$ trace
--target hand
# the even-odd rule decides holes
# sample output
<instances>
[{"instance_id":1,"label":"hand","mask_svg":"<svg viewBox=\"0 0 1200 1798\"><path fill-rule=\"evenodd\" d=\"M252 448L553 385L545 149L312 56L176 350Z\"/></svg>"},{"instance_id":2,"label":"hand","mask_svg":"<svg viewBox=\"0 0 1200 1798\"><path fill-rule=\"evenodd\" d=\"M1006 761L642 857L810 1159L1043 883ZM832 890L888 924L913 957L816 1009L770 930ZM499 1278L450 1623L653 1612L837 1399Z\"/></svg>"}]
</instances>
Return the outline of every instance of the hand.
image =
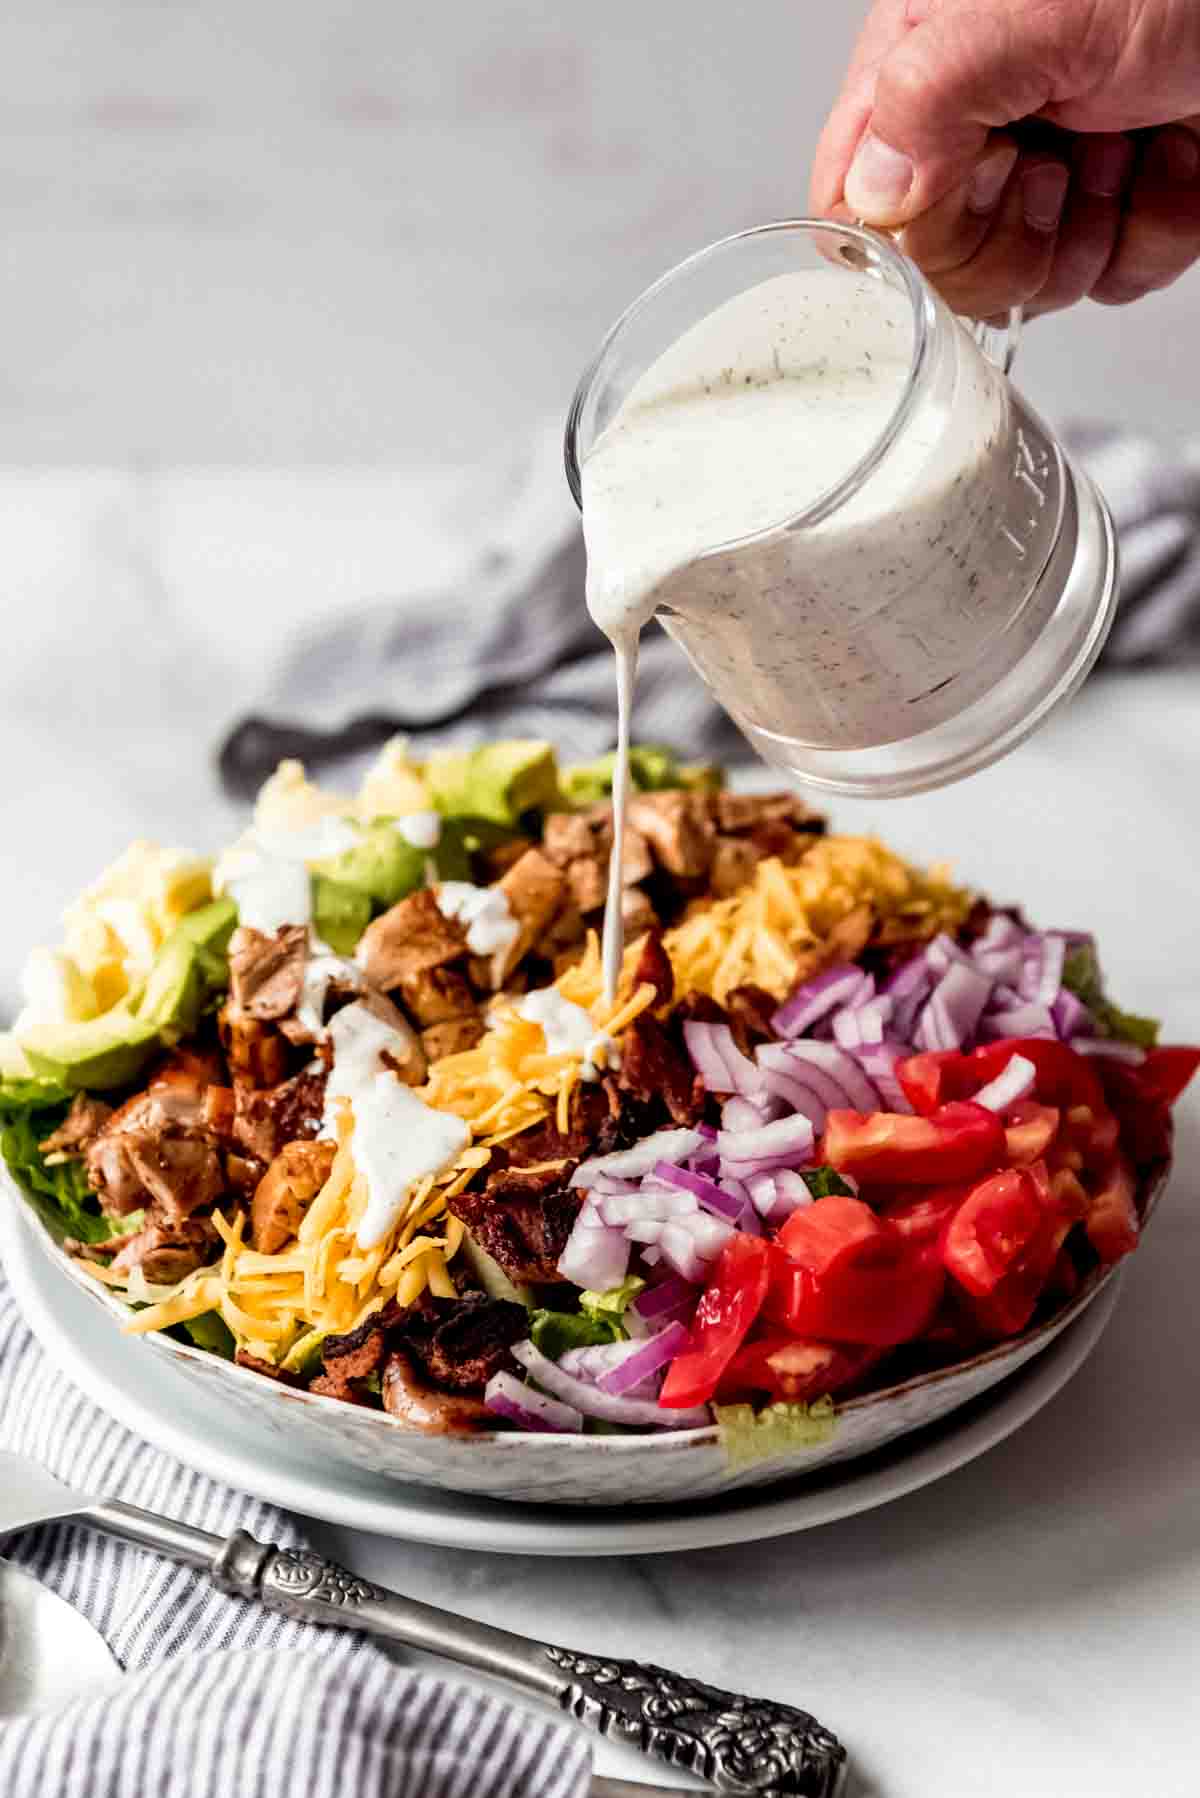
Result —
<instances>
[{"instance_id":1,"label":"hand","mask_svg":"<svg viewBox=\"0 0 1200 1798\"><path fill-rule=\"evenodd\" d=\"M1104 304L1121 305L1169 284L1200 256L1200 4L1183 0L874 0L845 83L819 144L810 191L812 211L903 231L902 243L955 310L987 318L1022 303L1033 316L1091 297Z\"/></svg>"}]
</instances>

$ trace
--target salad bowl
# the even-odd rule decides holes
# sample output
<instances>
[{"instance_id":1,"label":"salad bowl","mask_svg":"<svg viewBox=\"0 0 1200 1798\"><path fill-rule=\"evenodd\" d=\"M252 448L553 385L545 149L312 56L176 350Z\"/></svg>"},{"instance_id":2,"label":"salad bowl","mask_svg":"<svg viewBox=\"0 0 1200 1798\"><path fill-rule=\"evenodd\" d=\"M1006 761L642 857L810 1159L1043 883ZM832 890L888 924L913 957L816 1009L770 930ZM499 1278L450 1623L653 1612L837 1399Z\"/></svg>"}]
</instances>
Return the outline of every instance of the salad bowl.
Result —
<instances>
[{"instance_id":1,"label":"salad bowl","mask_svg":"<svg viewBox=\"0 0 1200 1798\"><path fill-rule=\"evenodd\" d=\"M655 1436L548 1435L516 1431L476 1436L424 1436L408 1430L387 1414L350 1406L326 1396L265 1381L255 1373L156 1331L142 1336L145 1352L163 1360L192 1383L211 1411L215 1432L228 1411L290 1450L402 1481L517 1502L586 1506L649 1505L697 1501L797 1477L881 1450L905 1435L936 1423L995 1387L1048 1347L1096 1298L1119 1268L1097 1267L1070 1300L1022 1334L973 1357L837 1404L829 1439L737 1465L716 1425ZM89 1275L30 1214L39 1243L56 1268L97 1306L97 1327L122 1327L131 1310ZM1137 1201L1145 1226L1161 1198L1171 1172L1169 1159L1143 1177ZM23 1206L23 1195L10 1174L0 1169L5 1201Z\"/></svg>"}]
</instances>

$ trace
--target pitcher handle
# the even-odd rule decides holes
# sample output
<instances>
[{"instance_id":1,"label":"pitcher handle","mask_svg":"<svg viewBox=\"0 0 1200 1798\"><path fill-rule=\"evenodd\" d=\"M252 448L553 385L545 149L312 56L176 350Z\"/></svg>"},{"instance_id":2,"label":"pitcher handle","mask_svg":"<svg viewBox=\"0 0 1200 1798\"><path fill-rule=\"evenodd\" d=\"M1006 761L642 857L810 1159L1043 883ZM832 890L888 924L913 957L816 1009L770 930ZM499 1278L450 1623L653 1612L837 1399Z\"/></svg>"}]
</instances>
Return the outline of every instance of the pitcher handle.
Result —
<instances>
[{"instance_id":1,"label":"pitcher handle","mask_svg":"<svg viewBox=\"0 0 1200 1798\"><path fill-rule=\"evenodd\" d=\"M1006 376L1010 372L1019 347L1024 321L1023 307L1019 305L1011 308L1006 322L1000 324L984 320L963 320L979 347Z\"/></svg>"}]
</instances>

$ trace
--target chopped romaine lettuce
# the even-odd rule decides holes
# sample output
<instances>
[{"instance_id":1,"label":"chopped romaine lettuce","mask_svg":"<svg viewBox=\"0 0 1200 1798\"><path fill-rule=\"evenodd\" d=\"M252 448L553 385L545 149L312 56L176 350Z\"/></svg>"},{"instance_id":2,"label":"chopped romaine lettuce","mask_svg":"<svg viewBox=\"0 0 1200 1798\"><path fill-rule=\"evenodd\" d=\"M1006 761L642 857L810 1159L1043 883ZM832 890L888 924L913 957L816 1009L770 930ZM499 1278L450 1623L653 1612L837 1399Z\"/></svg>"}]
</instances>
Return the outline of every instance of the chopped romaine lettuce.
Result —
<instances>
[{"instance_id":1,"label":"chopped romaine lettuce","mask_svg":"<svg viewBox=\"0 0 1200 1798\"><path fill-rule=\"evenodd\" d=\"M530 1323L530 1335L535 1347L550 1360L557 1361L568 1349L594 1346L624 1340L625 1332L616 1317L592 1314L560 1312L543 1309L532 1312Z\"/></svg>"},{"instance_id":2,"label":"chopped romaine lettuce","mask_svg":"<svg viewBox=\"0 0 1200 1798\"><path fill-rule=\"evenodd\" d=\"M829 1441L836 1429L836 1414L833 1398L826 1396L809 1403L775 1403L756 1413L748 1404L714 1407L721 1446L730 1468L742 1468L800 1447L814 1447Z\"/></svg>"},{"instance_id":3,"label":"chopped romaine lettuce","mask_svg":"<svg viewBox=\"0 0 1200 1798\"><path fill-rule=\"evenodd\" d=\"M117 1225L102 1214L96 1196L89 1191L82 1161L74 1159L48 1166L39 1146L62 1122L69 1108L69 1094L50 1081L0 1082L0 1155L35 1211L57 1241L69 1236L85 1242L100 1242L128 1232L130 1219Z\"/></svg>"},{"instance_id":4,"label":"chopped romaine lettuce","mask_svg":"<svg viewBox=\"0 0 1200 1798\"><path fill-rule=\"evenodd\" d=\"M629 1306L645 1288L645 1280L637 1276L630 1275L619 1286L603 1291L585 1290L581 1292L579 1302L581 1311L590 1316L602 1319L614 1318L619 1321Z\"/></svg>"},{"instance_id":5,"label":"chopped romaine lettuce","mask_svg":"<svg viewBox=\"0 0 1200 1798\"><path fill-rule=\"evenodd\" d=\"M1156 1046L1160 1027L1157 1020L1124 1012L1107 998L1097 954L1092 943L1078 944L1069 951L1065 959L1062 981L1091 1011L1098 1035L1133 1043L1145 1048Z\"/></svg>"},{"instance_id":6,"label":"chopped romaine lettuce","mask_svg":"<svg viewBox=\"0 0 1200 1798\"><path fill-rule=\"evenodd\" d=\"M842 1195L853 1196L853 1190L841 1176L829 1165L822 1165L818 1167L800 1170L803 1179L814 1199L834 1195Z\"/></svg>"}]
</instances>

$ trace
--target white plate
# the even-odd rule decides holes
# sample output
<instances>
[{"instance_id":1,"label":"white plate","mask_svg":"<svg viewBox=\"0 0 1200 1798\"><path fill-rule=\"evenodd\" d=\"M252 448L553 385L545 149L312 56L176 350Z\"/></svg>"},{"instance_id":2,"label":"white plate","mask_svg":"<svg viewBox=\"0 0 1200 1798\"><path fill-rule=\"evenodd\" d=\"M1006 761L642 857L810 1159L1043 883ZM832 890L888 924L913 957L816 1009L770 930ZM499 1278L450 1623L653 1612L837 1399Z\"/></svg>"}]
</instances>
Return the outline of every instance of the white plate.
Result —
<instances>
[{"instance_id":1,"label":"white plate","mask_svg":"<svg viewBox=\"0 0 1200 1798\"><path fill-rule=\"evenodd\" d=\"M1117 1300L1120 1278L1111 1280L1077 1321L993 1392L876 1455L771 1489L680 1506L622 1510L504 1504L449 1491L405 1484L343 1465L287 1456L272 1439L230 1411L221 1412L169 1364L118 1333L100 1311L55 1266L35 1238L36 1227L0 1197L0 1256L26 1319L59 1370L126 1427L191 1467L287 1508L344 1527L444 1546L552 1556L651 1553L721 1546L804 1530L884 1504L946 1475L1006 1438L1054 1397L1082 1364L1097 1343Z\"/></svg>"}]
</instances>

